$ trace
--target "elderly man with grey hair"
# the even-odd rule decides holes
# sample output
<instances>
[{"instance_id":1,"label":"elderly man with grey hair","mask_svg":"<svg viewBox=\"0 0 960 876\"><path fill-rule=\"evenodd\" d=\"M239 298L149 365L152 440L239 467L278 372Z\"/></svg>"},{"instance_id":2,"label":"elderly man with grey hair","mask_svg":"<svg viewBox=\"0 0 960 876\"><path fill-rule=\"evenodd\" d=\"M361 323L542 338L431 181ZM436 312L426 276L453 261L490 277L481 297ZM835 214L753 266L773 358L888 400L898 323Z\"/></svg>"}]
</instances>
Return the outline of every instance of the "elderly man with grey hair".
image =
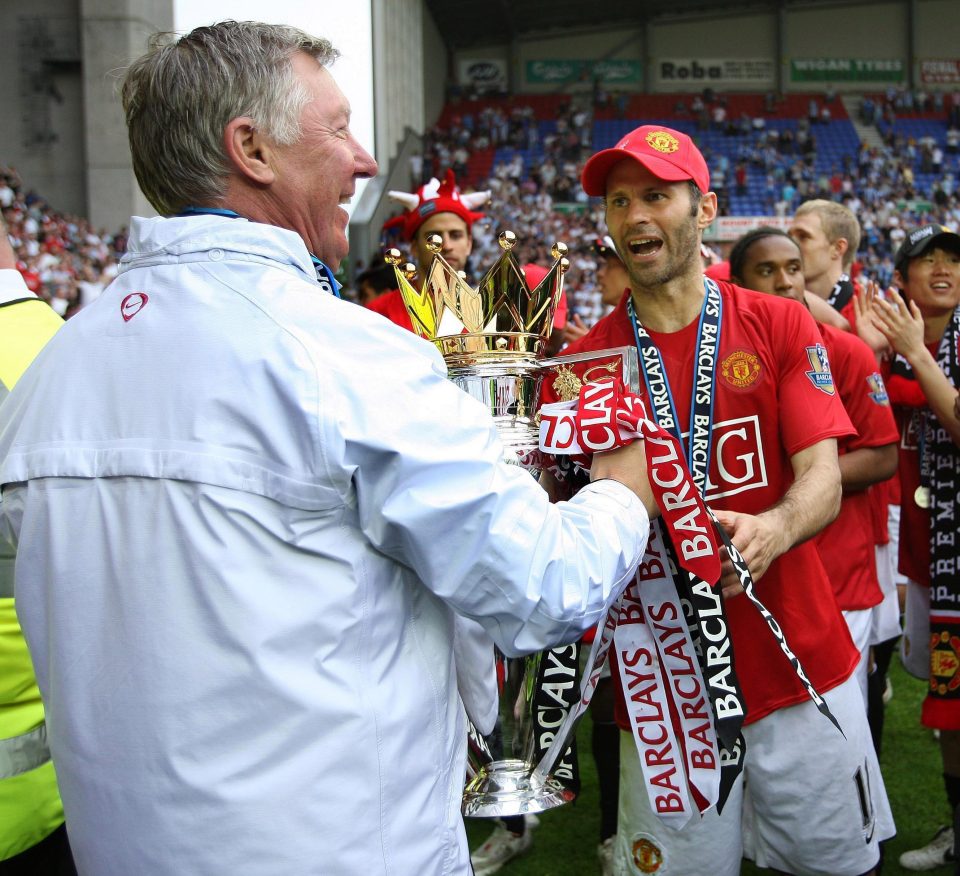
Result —
<instances>
[{"instance_id":1,"label":"elderly man with grey hair","mask_svg":"<svg viewBox=\"0 0 960 876\"><path fill-rule=\"evenodd\" d=\"M574 640L595 623L635 571L654 512L640 445L596 456L592 484L571 501L553 506L529 474L507 463L489 413L446 379L444 364L432 346L339 297L333 272L347 252L345 203L377 165L350 133L350 107L327 68L337 54L328 42L287 27L225 21L175 40L160 39L125 75L123 98L137 179L162 217L133 219L129 249L115 283L58 333L0 410L0 529L18 544L17 605L48 711L49 738L79 871L97 876L144 874L466 874L471 869L459 807L465 767L465 718L457 690L453 639L457 615L478 620L508 655Z\"/></svg>"}]
</instances>

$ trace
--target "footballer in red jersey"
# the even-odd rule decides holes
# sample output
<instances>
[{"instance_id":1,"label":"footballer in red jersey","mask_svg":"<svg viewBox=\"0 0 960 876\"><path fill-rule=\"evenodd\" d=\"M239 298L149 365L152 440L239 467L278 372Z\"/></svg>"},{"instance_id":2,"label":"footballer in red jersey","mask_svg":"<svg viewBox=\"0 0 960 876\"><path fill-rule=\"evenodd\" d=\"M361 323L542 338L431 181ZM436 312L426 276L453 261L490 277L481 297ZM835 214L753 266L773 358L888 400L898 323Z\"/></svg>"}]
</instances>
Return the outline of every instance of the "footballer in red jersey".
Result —
<instances>
[{"instance_id":1,"label":"footballer in red jersey","mask_svg":"<svg viewBox=\"0 0 960 876\"><path fill-rule=\"evenodd\" d=\"M872 610L883 601L876 565L876 512L871 487L889 478L896 471L898 431L872 350L856 336L819 323L839 396L857 432L837 440L843 495L839 517L815 536L815 542L855 644L862 655L856 673L866 701ZM744 287L803 303L805 289L802 252L794 239L775 228L759 228L741 237L730 253L733 280Z\"/></svg>"},{"instance_id":2,"label":"footballer in red jersey","mask_svg":"<svg viewBox=\"0 0 960 876\"><path fill-rule=\"evenodd\" d=\"M615 854L618 865L630 873L638 848L652 849L673 874L739 875L742 855L780 871L858 876L871 872L879 860L878 842L894 832L859 689L851 677L858 658L814 545L809 541L839 510L841 488L836 441L853 432L831 377L828 353L815 323L801 305L720 282L708 295L699 254L702 232L716 217L717 202L704 158L687 134L650 124L628 133L616 146L594 155L584 167L582 182L587 194L604 198L607 228L630 277L630 294L569 351L574 352L637 344L643 362L652 349L655 368L645 368L644 400L655 413L669 407L683 434L707 432L710 448L704 495L752 572L757 591L845 732L821 718L754 605L743 594L732 564L725 562L722 584L735 660L745 702L743 770L720 815L714 807L676 831L663 825L651 808L638 751L630 732L621 738L621 810ZM702 392L703 350L709 350L713 390ZM706 303L719 295L719 319L705 321ZM708 661L728 658L708 648ZM712 324L717 335L703 343ZM698 412L704 397L710 410Z\"/></svg>"}]
</instances>

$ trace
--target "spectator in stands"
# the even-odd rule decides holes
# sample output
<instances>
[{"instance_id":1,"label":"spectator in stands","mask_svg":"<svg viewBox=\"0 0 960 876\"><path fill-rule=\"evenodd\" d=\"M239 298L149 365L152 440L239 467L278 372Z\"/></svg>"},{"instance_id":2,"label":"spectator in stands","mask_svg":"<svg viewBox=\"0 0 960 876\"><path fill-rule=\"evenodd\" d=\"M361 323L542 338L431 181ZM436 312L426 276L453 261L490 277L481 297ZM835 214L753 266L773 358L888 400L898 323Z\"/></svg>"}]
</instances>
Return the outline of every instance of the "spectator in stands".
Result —
<instances>
[{"instance_id":1,"label":"spectator in stands","mask_svg":"<svg viewBox=\"0 0 960 876\"><path fill-rule=\"evenodd\" d=\"M600 109L605 109L609 103L609 93L601 76L595 76L593 82L593 99L594 107Z\"/></svg>"},{"instance_id":2,"label":"spectator in stands","mask_svg":"<svg viewBox=\"0 0 960 876\"><path fill-rule=\"evenodd\" d=\"M960 151L960 127L951 123L946 133L945 144L947 153L955 155Z\"/></svg>"},{"instance_id":3,"label":"spectator in stands","mask_svg":"<svg viewBox=\"0 0 960 876\"><path fill-rule=\"evenodd\" d=\"M714 127L718 132L725 133L725 125L727 114L726 108L722 103L718 103L713 106L711 113Z\"/></svg>"},{"instance_id":4,"label":"spectator in stands","mask_svg":"<svg viewBox=\"0 0 960 876\"><path fill-rule=\"evenodd\" d=\"M939 176L942 172L943 168L944 154L943 150L939 144L935 143L931 150L931 172Z\"/></svg>"},{"instance_id":5,"label":"spectator in stands","mask_svg":"<svg viewBox=\"0 0 960 876\"><path fill-rule=\"evenodd\" d=\"M614 100L615 118L622 119L626 117L630 101L628 92L622 90L617 92Z\"/></svg>"}]
</instances>

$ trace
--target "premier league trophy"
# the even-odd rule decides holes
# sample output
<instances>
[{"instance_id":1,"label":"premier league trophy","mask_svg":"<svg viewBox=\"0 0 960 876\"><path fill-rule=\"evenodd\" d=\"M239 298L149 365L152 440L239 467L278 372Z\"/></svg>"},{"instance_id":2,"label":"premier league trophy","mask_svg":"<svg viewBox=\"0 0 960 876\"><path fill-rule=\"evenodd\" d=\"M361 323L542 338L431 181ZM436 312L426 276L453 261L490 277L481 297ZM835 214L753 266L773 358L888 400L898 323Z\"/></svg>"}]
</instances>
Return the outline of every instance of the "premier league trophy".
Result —
<instances>
[{"instance_id":1,"label":"premier league trophy","mask_svg":"<svg viewBox=\"0 0 960 876\"><path fill-rule=\"evenodd\" d=\"M550 379L558 395L575 398L582 382L617 373L627 386L638 386L637 356L633 347L545 360L544 356L568 263L565 244L555 243L550 252L555 260L545 278L531 291L512 251L517 237L506 230L498 237L503 253L474 289L441 257L441 237L428 235L427 247L435 256L420 291L412 284L417 270L411 263L403 264L399 250L388 250L384 259L394 266L402 297L417 334L437 345L446 362L451 380L490 409L510 460L537 475L540 463L538 411L543 380ZM470 779L464 793L463 809L465 816L496 817L541 811L563 804L576 796L570 781L573 769L564 755L578 719L585 709L593 687L584 683L577 644L510 660L497 653L500 729L504 746L493 754L482 736L472 729L470 749Z\"/></svg>"}]
</instances>

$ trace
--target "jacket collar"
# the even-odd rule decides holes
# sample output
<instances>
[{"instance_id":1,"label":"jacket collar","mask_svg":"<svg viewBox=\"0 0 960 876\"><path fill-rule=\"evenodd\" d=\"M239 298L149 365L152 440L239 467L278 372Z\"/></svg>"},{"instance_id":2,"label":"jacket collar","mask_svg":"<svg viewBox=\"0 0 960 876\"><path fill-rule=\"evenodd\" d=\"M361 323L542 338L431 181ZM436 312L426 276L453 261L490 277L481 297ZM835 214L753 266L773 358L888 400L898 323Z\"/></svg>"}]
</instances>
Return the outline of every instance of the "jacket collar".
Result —
<instances>
[{"instance_id":1,"label":"jacket collar","mask_svg":"<svg viewBox=\"0 0 960 876\"><path fill-rule=\"evenodd\" d=\"M220 250L226 255L232 254L275 262L277 266L298 272L315 282L317 274L313 262L301 237L295 232L270 225L252 222L245 219L214 215L170 217L133 217L127 251L120 263L121 271L140 266L144 263L174 262L182 259L191 260L204 253Z\"/></svg>"}]
</instances>

